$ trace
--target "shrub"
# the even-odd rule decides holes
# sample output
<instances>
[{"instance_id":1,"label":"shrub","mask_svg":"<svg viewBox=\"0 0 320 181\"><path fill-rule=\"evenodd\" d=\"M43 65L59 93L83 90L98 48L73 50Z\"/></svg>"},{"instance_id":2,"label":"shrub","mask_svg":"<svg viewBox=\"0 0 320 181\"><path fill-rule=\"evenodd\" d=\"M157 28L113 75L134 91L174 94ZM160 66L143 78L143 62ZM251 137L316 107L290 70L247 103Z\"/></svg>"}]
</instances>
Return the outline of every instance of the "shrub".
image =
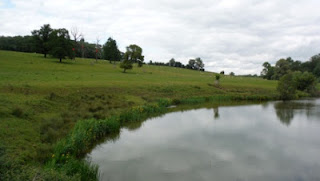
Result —
<instances>
[{"instance_id":1,"label":"shrub","mask_svg":"<svg viewBox=\"0 0 320 181\"><path fill-rule=\"evenodd\" d=\"M21 117L20 118L24 116L24 112L22 108L18 107L17 107L13 109L12 114L13 115L17 117Z\"/></svg>"},{"instance_id":2,"label":"shrub","mask_svg":"<svg viewBox=\"0 0 320 181\"><path fill-rule=\"evenodd\" d=\"M277 91L278 91L280 95L280 99L284 100L288 100L293 99L297 96L295 96L296 90L296 85L293 78L293 76L292 72L281 77L278 83L277 87Z\"/></svg>"}]
</instances>

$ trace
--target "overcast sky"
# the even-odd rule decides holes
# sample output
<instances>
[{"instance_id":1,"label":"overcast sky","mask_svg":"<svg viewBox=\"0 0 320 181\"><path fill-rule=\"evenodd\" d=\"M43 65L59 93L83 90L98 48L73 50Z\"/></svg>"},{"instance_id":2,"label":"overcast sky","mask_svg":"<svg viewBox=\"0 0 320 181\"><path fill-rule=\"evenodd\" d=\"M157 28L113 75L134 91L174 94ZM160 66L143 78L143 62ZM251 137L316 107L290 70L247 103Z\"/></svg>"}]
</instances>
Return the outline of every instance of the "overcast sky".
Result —
<instances>
[{"instance_id":1,"label":"overcast sky","mask_svg":"<svg viewBox=\"0 0 320 181\"><path fill-rule=\"evenodd\" d=\"M320 0L191 0L64 0L0 0L0 35L12 36L17 35L30 35L32 30L37 29L44 24L49 24L54 28L65 28L70 29L76 26L84 34L85 40L93 43L98 36L103 44L110 36L116 40L121 51L125 51L125 47L131 44L137 44L143 48L146 63L150 60L166 62L172 57L186 64L190 58L202 57L206 70L218 72L223 70L227 73L232 71L238 74L260 74L263 62L268 61L274 64L279 58L291 56L295 60L307 61L312 55L320 53Z\"/></svg>"}]
</instances>

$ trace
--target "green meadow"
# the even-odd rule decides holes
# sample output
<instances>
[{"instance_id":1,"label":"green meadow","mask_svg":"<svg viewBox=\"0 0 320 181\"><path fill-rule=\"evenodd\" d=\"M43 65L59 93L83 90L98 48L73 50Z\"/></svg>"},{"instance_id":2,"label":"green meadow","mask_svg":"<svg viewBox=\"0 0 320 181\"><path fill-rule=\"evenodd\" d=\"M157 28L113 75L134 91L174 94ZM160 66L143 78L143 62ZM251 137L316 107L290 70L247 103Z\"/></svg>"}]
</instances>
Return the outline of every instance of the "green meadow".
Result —
<instances>
[{"instance_id":1,"label":"green meadow","mask_svg":"<svg viewBox=\"0 0 320 181\"><path fill-rule=\"evenodd\" d=\"M171 104L184 103L192 103L200 100L214 101L233 97L240 100L258 100L273 99L277 97L276 89L277 81L266 80L259 78L251 78L223 75L218 86L214 84L215 78L215 73L197 71L179 68L149 65L145 65L140 68L134 65L133 69L123 73L118 63L110 65L109 61L77 58L74 60L65 59L60 64L58 59L50 58L44 58L42 54L0 51L0 166L2 163L0 174L17 180L29 179L42 180L57 178L63 179L63 175L57 173L53 170L48 169L44 172L45 165L52 160L53 155L57 142L64 139L68 141L67 135L73 135L75 126L83 129L88 127L80 125L89 125L96 124L94 120L105 120L117 115L124 115L125 111L136 108L147 109L148 113L143 118L159 108L146 106L155 104L164 99L171 100ZM106 137L109 133L103 134L98 132L91 136L97 139L96 134ZM119 119L112 119L113 121L131 119L127 117ZM81 120L88 120L87 122L76 125ZM106 129L110 123L106 123L104 128ZM81 155L74 155L80 160Z\"/></svg>"}]
</instances>

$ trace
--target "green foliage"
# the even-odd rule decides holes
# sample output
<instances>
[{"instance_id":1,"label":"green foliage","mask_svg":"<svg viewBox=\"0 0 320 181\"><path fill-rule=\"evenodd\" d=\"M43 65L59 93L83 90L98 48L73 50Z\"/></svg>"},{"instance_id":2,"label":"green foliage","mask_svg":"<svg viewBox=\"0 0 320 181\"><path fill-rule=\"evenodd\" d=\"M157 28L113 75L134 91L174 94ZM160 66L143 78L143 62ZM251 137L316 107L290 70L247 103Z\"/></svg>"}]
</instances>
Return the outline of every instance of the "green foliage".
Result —
<instances>
[{"instance_id":1,"label":"green foliage","mask_svg":"<svg viewBox=\"0 0 320 181\"><path fill-rule=\"evenodd\" d=\"M176 59L172 58L169 60L169 66L175 66L176 61L174 60Z\"/></svg>"},{"instance_id":2,"label":"green foliage","mask_svg":"<svg viewBox=\"0 0 320 181\"><path fill-rule=\"evenodd\" d=\"M215 78L218 82L220 79L220 74L215 74Z\"/></svg>"},{"instance_id":3,"label":"green foliage","mask_svg":"<svg viewBox=\"0 0 320 181\"><path fill-rule=\"evenodd\" d=\"M299 70L298 72L294 72L293 77L294 75L294 81L298 90L307 92L313 94L315 93L316 89L316 77L311 73L307 72L301 73Z\"/></svg>"},{"instance_id":4,"label":"green foliage","mask_svg":"<svg viewBox=\"0 0 320 181\"><path fill-rule=\"evenodd\" d=\"M34 39L35 46L38 53L43 53L44 55L45 58L48 52L49 52L51 48L50 41L50 37L53 30L52 29L50 26L50 24L45 24L39 29L41 30L36 30L32 31L32 35Z\"/></svg>"},{"instance_id":5,"label":"green foliage","mask_svg":"<svg viewBox=\"0 0 320 181\"><path fill-rule=\"evenodd\" d=\"M270 63L266 62L264 62L263 67L264 67L261 73L261 76L265 79L271 80L273 78L274 72L274 67L272 67Z\"/></svg>"},{"instance_id":6,"label":"green foliage","mask_svg":"<svg viewBox=\"0 0 320 181\"><path fill-rule=\"evenodd\" d=\"M126 47L126 51L124 55L124 61L128 60L131 63L138 63L139 67L141 67L143 65L144 57L142 54L142 48L137 45L133 44ZM129 64L127 63L126 63L127 65Z\"/></svg>"},{"instance_id":7,"label":"green foliage","mask_svg":"<svg viewBox=\"0 0 320 181\"><path fill-rule=\"evenodd\" d=\"M273 80L278 80L284 75L290 72L300 71L301 72L309 72L319 78L320 76L320 54L311 57L310 60L302 63L301 61L295 61L290 57L283 59L278 60L275 67L270 65L270 63L266 62L263 65L263 69L261 73L261 75L264 79Z\"/></svg>"},{"instance_id":8,"label":"green foliage","mask_svg":"<svg viewBox=\"0 0 320 181\"><path fill-rule=\"evenodd\" d=\"M35 50L34 41L32 36L18 36L10 37L0 36L0 49L3 50L7 50L25 52L35 52Z\"/></svg>"},{"instance_id":9,"label":"green foliage","mask_svg":"<svg viewBox=\"0 0 320 181\"><path fill-rule=\"evenodd\" d=\"M234 72L230 72L230 76L235 76L235 73Z\"/></svg>"},{"instance_id":10,"label":"green foliage","mask_svg":"<svg viewBox=\"0 0 320 181\"><path fill-rule=\"evenodd\" d=\"M290 64L289 60L292 60L288 58L286 59L282 59L278 60L274 69L274 79L278 80L279 79L283 76L289 73L290 69Z\"/></svg>"},{"instance_id":11,"label":"green foliage","mask_svg":"<svg viewBox=\"0 0 320 181\"><path fill-rule=\"evenodd\" d=\"M123 60L120 64L120 69L121 67L123 69L123 73L125 73L127 69L132 69L133 67L132 62L129 60Z\"/></svg>"},{"instance_id":12,"label":"green foliage","mask_svg":"<svg viewBox=\"0 0 320 181\"><path fill-rule=\"evenodd\" d=\"M204 64L201 58L199 57L198 56L195 60L195 69L199 70L204 68Z\"/></svg>"},{"instance_id":13,"label":"green foliage","mask_svg":"<svg viewBox=\"0 0 320 181\"><path fill-rule=\"evenodd\" d=\"M61 63L63 58L64 60L66 56L72 57L72 46L69 35L68 30L64 29L56 29L58 30L53 30L51 34L50 35L50 46L51 48L50 53L52 56L58 58Z\"/></svg>"},{"instance_id":14,"label":"green foliage","mask_svg":"<svg viewBox=\"0 0 320 181\"><path fill-rule=\"evenodd\" d=\"M296 97L295 92L296 94L296 84L294 80L294 77L292 73L290 73L281 77L278 83L277 90L278 91L280 95L280 99L284 100L288 100L295 99Z\"/></svg>"},{"instance_id":15,"label":"green foliage","mask_svg":"<svg viewBox=\"0 0 320 181\"><path fill-rule=\"evenodd\" d=\"M111 64L112 61L116 62L114 61L120 61L121 56L120 53L120 52L117 46L116 40L115 40L110 37L109 37L107 41L104 45L103 48L103 52L104 58L105 60L109 60Z\"/></svg>"}]
</instances>

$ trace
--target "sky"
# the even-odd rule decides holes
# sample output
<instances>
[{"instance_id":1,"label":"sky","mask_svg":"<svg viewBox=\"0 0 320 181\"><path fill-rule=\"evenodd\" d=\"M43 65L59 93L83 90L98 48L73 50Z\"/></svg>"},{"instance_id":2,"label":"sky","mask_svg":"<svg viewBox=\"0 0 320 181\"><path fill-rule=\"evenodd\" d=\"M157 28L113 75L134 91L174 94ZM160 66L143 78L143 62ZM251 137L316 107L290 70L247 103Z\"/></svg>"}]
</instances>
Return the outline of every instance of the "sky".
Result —
<instances>
[{"instance_id":1,"label":"sky","mask_svg":"<svg viewBox=\"0 0 320 181\"><path fill-rule=\"evenodd\" d=\"M242 74L260 74L263 62L267 61L273 64L281 58L291 57L295 60L307 61L311 56L320 53L320 16L319 12L320 0L190 0L62 0L0 0L0 35L10 36L23 35L30 35L32 30L39 29L44 24L50 24L52 28L65 28L69 30L73 27L77 27L84 36L85 40L94 43L98 37L102 45L110 37L116 40L121 51L125 51L125 47L131 44L136 44L142 47L146 63L150 60L160 62L167 62L172 58L185 64L192 58L200 57L204 62L206 70L210 71L219 72L223 70L227 73L233 72L237 75Z\"/></svg>"}]
</instances>

